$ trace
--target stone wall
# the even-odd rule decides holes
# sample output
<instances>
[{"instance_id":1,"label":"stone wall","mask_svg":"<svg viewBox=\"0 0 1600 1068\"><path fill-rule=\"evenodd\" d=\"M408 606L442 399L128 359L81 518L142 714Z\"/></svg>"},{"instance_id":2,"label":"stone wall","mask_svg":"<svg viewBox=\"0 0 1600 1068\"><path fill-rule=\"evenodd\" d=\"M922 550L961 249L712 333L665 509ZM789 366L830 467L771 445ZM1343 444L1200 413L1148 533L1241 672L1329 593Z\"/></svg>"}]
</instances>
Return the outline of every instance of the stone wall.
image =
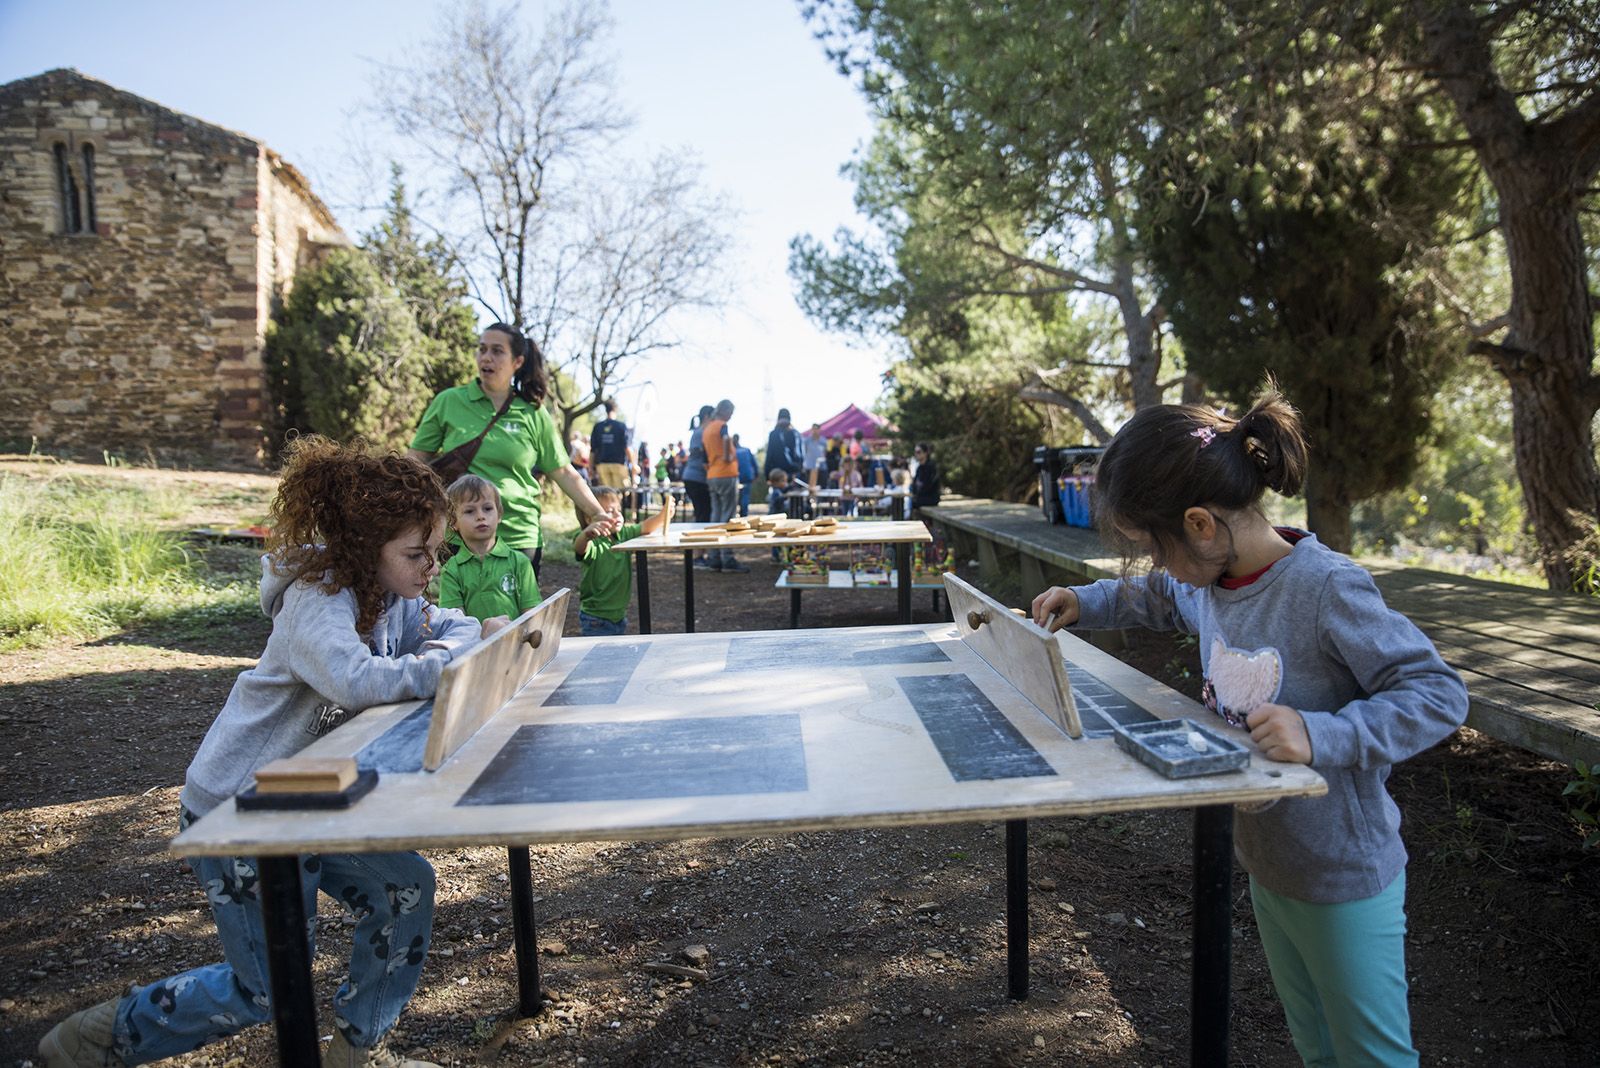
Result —
<instances>
[{"instance_id":1,"label":"stone wall","mask_svg":"<svg viewBox=\"0 0 1600 1068\"><path fill-rule=\"evenodd\" d=\"M234 459L258 458L262 441L261 339L273 302L318 241L344 241L330 215L270 150L239 134L193 119L71 71L54 71L0 88L0 443L130 453L201 452ZM79 189L83 232L67 232L56 145L62 145ZM83 146L93 149L93 229L89 231L85 193L91 182Z\"/></svg>"}]
</instances>

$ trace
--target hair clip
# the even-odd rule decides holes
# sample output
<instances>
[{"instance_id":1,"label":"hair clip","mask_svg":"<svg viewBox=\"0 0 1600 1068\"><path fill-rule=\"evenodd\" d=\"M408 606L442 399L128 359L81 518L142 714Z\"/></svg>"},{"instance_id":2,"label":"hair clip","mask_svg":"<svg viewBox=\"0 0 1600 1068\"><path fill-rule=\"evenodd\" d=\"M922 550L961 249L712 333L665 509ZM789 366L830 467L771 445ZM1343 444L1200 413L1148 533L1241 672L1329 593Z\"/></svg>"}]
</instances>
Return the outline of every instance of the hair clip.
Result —
<instances>
[{"instance_id":1,"label":"hair clip","mask_svg":"<svg viewBox=\"0 0 1600 1068\"><path fill-rule=\"evenodd\" d=\"M1216 433L1215 429L1210 426L1199 426L1190 432L1191 436L1200 440L1199 448L1202 450L1211 444L1215 437Z\"/></svg>"}]
</instances>

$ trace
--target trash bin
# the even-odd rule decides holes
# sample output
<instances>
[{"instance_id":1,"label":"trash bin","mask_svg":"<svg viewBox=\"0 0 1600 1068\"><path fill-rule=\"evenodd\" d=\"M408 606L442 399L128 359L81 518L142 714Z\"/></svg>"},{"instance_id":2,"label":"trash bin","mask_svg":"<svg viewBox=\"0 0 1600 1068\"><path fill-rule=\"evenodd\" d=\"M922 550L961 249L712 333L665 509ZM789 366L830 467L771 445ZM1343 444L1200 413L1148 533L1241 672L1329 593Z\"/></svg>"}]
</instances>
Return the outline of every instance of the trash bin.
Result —
<instances>
[{"instance_id":1,"label":"trash bin","mask_svg":"<svg viewBox=\"0 0 1600 1068\"><path fill-rule=\"evenodd\" d=\"M1079 445L1058 450L1058 462L1062 473L1058 479L1060 508L1063 516L1062 522L1075 527L1088 528L1093 525L1091 495L1094 478L1093 469L1104 449L1097 446Z\"/></svg>"},{"instance_id":2,"label":"trash bin","mask_svg":"<svg viewBox=\"0 0 1600 1068\"><path fill-rule=\"evenodd\" d=\"M1058 481L1061 475L1060 450L1054 447L1040 445L1034 449L1034 462L1038 472L1041 510L1047 522L1059 524L1066 522L1061 506L1058 489Z\"/></svg>"}]
</instances>

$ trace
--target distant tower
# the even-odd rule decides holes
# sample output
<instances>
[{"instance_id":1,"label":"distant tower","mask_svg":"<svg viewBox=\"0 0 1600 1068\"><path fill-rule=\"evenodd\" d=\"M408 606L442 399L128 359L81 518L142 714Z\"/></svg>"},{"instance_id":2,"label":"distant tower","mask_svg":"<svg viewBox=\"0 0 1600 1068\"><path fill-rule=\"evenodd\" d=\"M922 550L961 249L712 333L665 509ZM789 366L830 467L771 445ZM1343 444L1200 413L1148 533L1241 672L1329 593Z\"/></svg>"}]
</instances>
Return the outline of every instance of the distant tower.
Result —
<instances>
[{"instance_id":1,"label":"distant tower","mask_svg":"<svg viewBox=\"0 0 1600 1068\"><path fill-rule=\"evenodd\" d=\"M776 412L770 368L770 362L763 365L762 419L764 423L769 424L775 422Z\"/></svg>"}]
</instances>

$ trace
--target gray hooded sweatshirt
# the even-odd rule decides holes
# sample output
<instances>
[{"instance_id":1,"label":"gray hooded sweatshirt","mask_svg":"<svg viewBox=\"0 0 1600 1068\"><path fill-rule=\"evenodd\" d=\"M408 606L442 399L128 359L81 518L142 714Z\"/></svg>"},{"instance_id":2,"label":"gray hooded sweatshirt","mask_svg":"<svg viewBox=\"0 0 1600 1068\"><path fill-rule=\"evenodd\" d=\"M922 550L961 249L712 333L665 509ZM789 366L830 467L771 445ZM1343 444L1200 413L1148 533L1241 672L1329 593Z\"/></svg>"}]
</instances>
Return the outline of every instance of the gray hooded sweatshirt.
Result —
<instances>
[{"instance_id":1,"label":"gray hooded sweatshirt","mask_svg":"<svg viewBox=\"0 0 1600 1068\"><path fill-rule=\"evenodd\" d=\"M1260 812L1238 811L1234 846L1242 864L1265 888L1313 904L1362 900L1380 893L1405 867L1407 855L1399 835L1400 812L1385 788L1391 765L1437 744L1464 722L1469 702L1465 685L1413 623L1386 606L1369 572L1304 533L1289 553L1253 582L1239 589L1189 587L1160 571L1125 581L1105 580L1075 589L1080 604L1079 629L1103 629L1139 626L1199 635L1207 707L1235 723L1261 703L1280 703L1301 712L1311 742L1311 766L1328 781L1325 797L1286 799Z\"/></svg>"},{"instance_id":2,"label":"gray hooded sweatshirt","mask_svg":"<svg viewBox=\"0 0 1600 1068\"><path fill-rule=\"evenodd\" d=\"M239 792L253 772L267 762L294 754L367 707L434 695L444 666L479 640L480 625L457 610L440 610L420 598L405 600L390 594L368 640L356 633L357 600L349 589L330 594L277 570L269 557L262 557L261 607L274 623L258 665L240 674L223 708L213 722L187 772L180 803L198 817Z\"/></svg>"}]
</instances>

